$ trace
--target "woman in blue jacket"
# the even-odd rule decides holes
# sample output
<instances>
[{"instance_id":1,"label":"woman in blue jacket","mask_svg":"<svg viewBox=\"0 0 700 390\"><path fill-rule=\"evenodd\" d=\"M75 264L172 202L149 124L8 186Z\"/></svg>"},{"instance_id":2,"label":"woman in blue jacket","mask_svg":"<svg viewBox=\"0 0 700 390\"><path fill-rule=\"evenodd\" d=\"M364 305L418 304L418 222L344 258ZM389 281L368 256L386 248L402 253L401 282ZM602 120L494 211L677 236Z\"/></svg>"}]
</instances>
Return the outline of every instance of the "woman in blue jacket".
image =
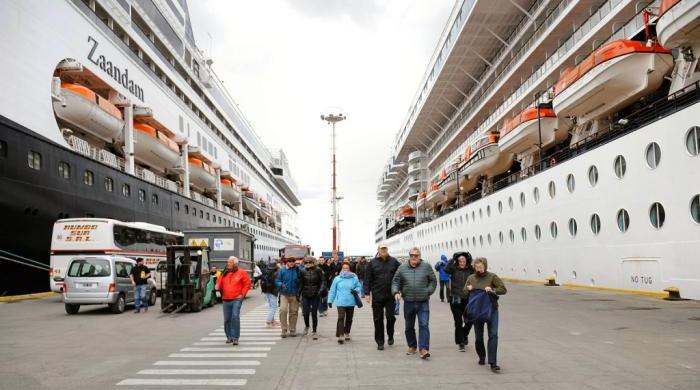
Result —
<instances>
[{"instance_id":1,"label":"woman in blue jacket","mask_svg":"<svg viewBox=\"0 0 700 390\"><path fill-rule=\"evenodd\" d=\"M335 303L338 311L338 319L336 333L338 343L341 344L350 339L350 334L356 300L354 294L361 295L361 286L358 277L350 271L350 263L344 261L341 271L338 276L334 278L329 292L328 299L329 304Z\"/></svg>"}]
</instances>

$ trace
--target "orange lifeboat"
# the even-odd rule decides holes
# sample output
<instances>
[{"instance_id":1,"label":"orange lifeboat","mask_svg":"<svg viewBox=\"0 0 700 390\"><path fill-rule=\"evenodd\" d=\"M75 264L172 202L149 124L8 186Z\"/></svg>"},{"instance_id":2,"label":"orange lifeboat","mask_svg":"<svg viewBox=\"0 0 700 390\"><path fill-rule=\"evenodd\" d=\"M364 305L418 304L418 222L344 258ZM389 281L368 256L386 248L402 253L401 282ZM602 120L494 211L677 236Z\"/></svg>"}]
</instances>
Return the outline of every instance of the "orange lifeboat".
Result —
<instances>
[{"instance_id":1,"label":"orange lifeboat","mask_svg":"<svg viewBox=\"0 0 700 390\"><path fill-rule=\"evenodd\" d=\"M236 203L240 201L241 195L240 191L234 183L228 179L222 178L220 179L222 194L222 199L227 202L232 203Z\"/></svg>"},{"instance_id":2,"label":"orange lifeboat","mask_svg":"<svg viewBox=\"0 0 700 390\"><path fill-rule=\"evenodd\" d=\"M177 165L180 159L179 146L164 133L147 124L137 121L133 123L134 133L134 147L135 159L139 162L154 168L159 168L161 171Z\"/></svg>"},{"instance_id":3,"label":"orange lifeboat","mask_svg":"<svg viewBox=\"0 0 700 390\"><path fill-rule=\"evenodd\" d=\"M628 40L616 40L605 45L596 50L577 66L565 72L553 88L555 96L553 101L555 114L559 117L572 116L577 118L578 125L591 120L605 116L633 102L659 88L665 76L673 67L673 59L670 51L653 42L649 44Z\"/></svg>"},{"instance_id":4,"label":"orange lifeboat","mask_svg":"<svg viewBox=\"0 0 700 390\"><path fill-rule=\"evenodd\" d=\"M102 140L110 143L122 138L122 131L124 124L121 111L113 104L85 86L69 83L61 83L60 100L55 101L53 105L56 116L62 120Z\"/></svg>"},{"instance_id":5,"label":"orange lifeboat","mask_svg":"<svg viewBox=\"0 0 700 390\"><path fill-rule=\"evenodd\" d=\"M190 175L190 180L191 184L201 189L213 189L216 185L216 174L214 169L210 165L199 159L190 156L188 159Z\"/></svg>"},{"instance_id":6,"label":"orange lifeboat","mask_svg":"<svg viewBox=\"0 0 700 390\"><path fill-rule=\"evenodd\" d=\"M243 202L244 210L250 214L250 215L254 215L256 213L260 214L260 205L257 194L250 190L246 188L243 192Z\"/></svg>"},{"instance_id":7,"label":"orange lifeboat","mask_svg":"<svg viewBox=\"0 0 700 390\"><path fill-rule=\"evenodd\" d=\"M398 212L397 221L399 225L404 225L410 223L415 222L415 211L411 206L407 205L405 205L405 206L398 210Z\"/></svg>"},{"instance_id":8,"label":"orange lifeboat","mask_svg":"<svg viewBox=\"0 0 700 390\"><path fill-rule=\"evenodd\" d=\"M489 133L477 139L469 146L472 152L470 158L464 165L464 173L470 177L475 179L483 175L491 177L505 172L512 164L513 153L500 152L498 145L499 136L495 133Z\"/></svg>"},{"instance_id":9,"label":"orange lifeboat","mask_svg":"<svg viewBox=\"0 0 700 390\"><path fill-rule=\"evenodd\" d=\"M426 204L428 208L432 208L440 204L444 203L446 197L444 191L440 189L439 183L433 182L430 187L430 189L426 198Z\"/></svg>"},{"instance_id":10,"label":"orange lifeboat","mask_svg":"<svg viewBox=\"0 0 700 390\"><path fill-rule=\"evenodd\" d=\"M568 137L567 129L558 130L559 124L557 117L553 109L549 108L539 108L539 118L538 115L538 108L534 107L530 107L504 123L504 125L500 132L499 141L498 141L501 152L517 154L534 148L539 145L541 134L542 147L546 148L563 141Z\"/></svg>"}]
</instances>

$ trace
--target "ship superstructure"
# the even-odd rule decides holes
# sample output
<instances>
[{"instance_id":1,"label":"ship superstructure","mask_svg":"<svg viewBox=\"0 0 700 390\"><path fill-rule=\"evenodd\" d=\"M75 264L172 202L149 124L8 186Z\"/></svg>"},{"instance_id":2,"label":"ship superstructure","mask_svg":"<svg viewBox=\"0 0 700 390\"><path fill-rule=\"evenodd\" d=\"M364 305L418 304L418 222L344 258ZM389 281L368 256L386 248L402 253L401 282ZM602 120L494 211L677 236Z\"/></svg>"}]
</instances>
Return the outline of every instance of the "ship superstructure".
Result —
<instances>
[{"instance_id":1,"label":"ship superstructure","mask_svg":"<svg viewBox=\"0 0 700 390\"><path fill-rule=\"evenodd\" d=\"M700 298L700 266L696 254L700 249L700 181L698 79L697 57L700 43L700 2L683 0L640 2L620 0L512 0L503 2L464 0L455 6L420 87L397 136L376 191L382 207L375 240L388 244L396 255L405 255L411 247L418 246L428 260L463 249L488 258L494 271L515 279L540 280L552 276L560 283L607 288L657 291L676 286L685 297Z\"/></svg>"},{"instance_id":2,"label":"ship superstructure","mask_svg":"<svg viewBox=\"0 0 700 390\"><path fill-rule=\"evenodd\" d=\"M256 260L277 256L280 247L299 241L295 209L302 204L283 151L271 151L263 144L212 68L212 59L196 46L186 1L182 0L77 0L47 1L5 1L0 4L0 47L5 54L0 61L2 72L0 103L0 210L4 213L0 249L7 260L2 262L2 291L28 290L17 282L32 265L48 264L51 225L58 218L93 216L154 223L175 231L201 226L247 227L256 237ZM25 286L38 284L24 280ZM35 272L27 280L35 280Z\"/></svg>"}]
</instances>

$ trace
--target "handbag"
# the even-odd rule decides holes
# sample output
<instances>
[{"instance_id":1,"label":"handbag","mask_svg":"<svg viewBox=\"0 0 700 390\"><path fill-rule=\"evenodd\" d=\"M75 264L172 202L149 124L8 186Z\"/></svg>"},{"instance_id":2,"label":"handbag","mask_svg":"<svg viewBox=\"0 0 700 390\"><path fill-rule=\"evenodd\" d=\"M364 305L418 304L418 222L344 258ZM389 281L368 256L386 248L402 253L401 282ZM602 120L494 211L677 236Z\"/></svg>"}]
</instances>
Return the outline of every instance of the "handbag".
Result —
<instances>
[{"instance_id":1,"label":"handbag","mask_svg":"<svg viewBox=\"0 0 700 390\"><path fill-rule=\"evenodd\" d=\"M483 290L472 290L469 294L468 302L466 308L466 316L468 320L476 322L490 322L494 308L493 300L489 293Z\"/></svg>"},{"instance_id":2,"label":"handbag","mask_svg":"<svg viewBox=\"0 0 700 390\"><path fill-rule=\"evenodd\" d=\"M352 290L351 292L353 296L355 301L355 305L359 308L363 308L363 304L361 298L356 290Z\"/></svg>"}]
</instances>

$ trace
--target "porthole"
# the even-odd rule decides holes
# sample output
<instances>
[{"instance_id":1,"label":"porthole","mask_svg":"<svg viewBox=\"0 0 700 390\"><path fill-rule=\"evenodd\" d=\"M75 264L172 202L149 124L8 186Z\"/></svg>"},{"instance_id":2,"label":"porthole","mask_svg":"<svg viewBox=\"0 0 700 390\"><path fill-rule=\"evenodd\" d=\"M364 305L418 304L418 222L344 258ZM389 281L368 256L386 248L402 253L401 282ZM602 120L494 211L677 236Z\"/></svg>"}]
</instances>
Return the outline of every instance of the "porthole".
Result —
<instances>
[{"instance_id":1,"label":"porthole","mask_svg":"<svg viewBox=\"0 0 700 390\"><path fill-rule=\"evenodd\" d=\"M548 187L548 192L551 199L555 199L554 198L556 194L556 186L554 182L555 181L550 181Z\"/></svg>"},{"instance_id":2,"label":"porthole","mask_svg":"<svg viewBox=\"0 0 700 390\"><path fill-rule=\"evenodd\" d=\"M479 215L480 219L483 219L483 213L481 207L479 210Z\"/></svg>"},{"instance_id":3,"label":"porthole","mask_svg":"<svg viewBox=\"0 0 700 390\"><path fill-rule=\"evenodd\" d=\"M487 235L487 241L489 246L493 245L492 244L492 238L490 233L488 234Z\"/></svg>"},{"instance_id":4,"label":"porthole","mask_svg":"<svg viewBox=\"0 0 700 390\"><path fill-rule=\"evenodd\" d=\"M503 207L502 205L502 201L499 200L498 203L498 209L500 215L502 212Z\"/></svg>"},{"instance_id":5,"label":"porthole","mask_svg":"<svg viewBox=\"0 0 700 390\"><path fill-rule=\"evenodd\" d=\"M535 187L533 190L533 198L536 205L539 201L539 196L540 196L538 187Z\"/></svg>"},{"instance_id":6,"label":"porthole","mask_svg":"<svg viewBox=\"0 0 700 390\"><path fill-rule=\"evenodd\" d=\"M589 184L590 182L591 187L595 187L597 183L598 179L598 171L596 166L594 165L593 165L589 167L588 174Z\"/></svg>"},{"instance_id":7,"label":"porthole","mask_svg":"<svg viewBox=\"0 0 700 390\"><path fill-rule=\"evenodd\" d=\"M460 247L463 247L464 245L464 239L462 238L460 238Z\"/></svg>"},{"instance_id":8,"label":"porthole","mask_svg":"<svg viewBox=\"0 0 700 390\"><path fill-rule=\"evenodd\" d=\"M646 161L649 168L653 169L657 168L660 162L661 157L661 153L659 145L655 142L651 142L647 147L645 153Z\"/></svg>"},{"instance_id":9,"label":"porthole","mask_svg":"<svg viewBox=\"0 0 700 390\"><path fill-rule=\"evenodd\" d=\"M522 227L521 230L521 236L523 243L525 243L527 239L527 233L525 227Z\"/></svg>"},{"instance_id":10,"label":"porthole","mask_svg":"<svg viewBox=\"0 0 700 390\"><path fill-rule=\"evenodd\" d=\"M520 195L520 201L521 207L523 207L524 209L526 201L524 192L521 192Z\"/></svg>"},{"instance_id":11,"label":"porthole","mask_svg":"<svg viewBox=\"0 0 700 390\"><path fill-rule=\"evenodd\" d=\"M467 214L469 213L465 214L465 223L468 223L469 221L469 214Z\"/></svg>"},{"instance_id":12,"label":"porthole","mask_svg":"<svg viewBox=\"0 0 700 390\"><path fill-rule=\"evenodd\" d=\"M483 237L481 234L479 238L480 246L484 247L483 246L484 242Z\"/></svg>"},{"instance_id":13,"label":"porthole","mask_svg":"<svg viewBox=\"0 0 700 390\"><path fill-rule=\"evenodd\" d=\"M695 195L691 200L690 209L691 217L695 223L696 223L700 224L700 193L699 195Z\"/></svg>"},{"instance_id":14,"label":"porthole","mask_svg":"<svg viewBox=\"0 0 700 390\"><path fill-rule=\"evenodd\" d=\"M508 205L510 210L512 211L514 207L514 203L512 197L509 197L508 200Z\"/></svg>"},{"instance_id":15,"label":"porthole","mask_svg":"<svg viewBox=\"0 0 700 390\"><path fill-rule=\"evenodd\" d=\"M472 216L472 221L476 220L475 219L475 211L472 211L471 218Z\"/></svg>"},{"instance_id":16,"label":"porthole","mask_svg":"<svg viewBox=\"0 0 700 390\"><path fill-rule=\"evenodd\" d=\"M554 222L554 221L550 223L550 232L552 239L556 239L558 232L558 230L556 222Z\"/></svg>"},{"instance_id":17,"label":"porthole","mask_svg":"<svg viewBox=\"0 0 700 390\"><path fill-rule=\"evenodd\" d=\"M573 238L576 236L577 232L577 223L575 219L574 218L570 218L568 222L568 227L570 236Z\"/></svg>"},{"instance_id":18,"label":"porthole","mask_svg":"<svg viewBox=\"0 0 700 390\"><path fill-rule=\"evenodd\" d=\"M628 230L630 222L630 218L628 212L624 209L620 209L617 214L617 225L619 230L624 233Z\"/></svg>"},{"instance_id":19,"label":"porthole","mask_svg":"<svg viewBox=\"0 0 700 390\"><path fill-rule=\"evenodd\" d=\"M600 231L601 227L601 223L600 218L597 214L593 214L590 219L590 223L591 229L594 235L598 235Z\"/></svg>"},{"instance_id":20,"label":"porthole","mask_svg":"<svg viewBox=\"0 0 700 390\"><path fill-rule=\"evenodd\" d=\"M513 229L509 230L509 235L510 243L513 244L515 240L515 235L513 230L511 230Z\"/></svg>"},{"instance_id":21,"label":"porthole","mask_svg":"<svg viewBox=\"0 0 700 390\"><path fill-rule=\"evenodd\" d=\"M663 206L660 203L656 202L652 204L652 205L649 211L650 222L654 228L659 229L662 227L665 221L665 211Z\"/></svg>"},{"instance_id":22,"label":"porthole","mask_svg":"<svg viewBox=\"0 0 700 390\"><path fill-rule=\"evenodd\" d=\"M476 239L474 235L472 238L472 246L475 247L476 247Z\"/></svg>"},{"instance_id":23,"label":"porthole","mask_svg":"<svg viewBox=\"0 0 700 390\"><path fill-rule=\"evenodd\" d=\"M534 231L535 233L535 237L537 241L540 241L541 237L541 229L539 225L535 225Z\"/></svg>"},{"instance_id":24,"label":"porthole","mask_svg":"<svg viewBox=\"0 0 700 390\"><path fill-rule=\"evenodd\" d=\"M573 193L575 189L575 178L572 173L567 176L566 184L567 182L567 190L570 192L568 193Z\"/></svg>"},{"instance_id":25,"label":"porthole","mask_svg":"<svg viewBox=\"0 0 700 390\"><path fill-rule=\"evenodd\" d=\"M626 162L625 158L621 155L619 155L615 158L614 163L614 170L615 174L618 179L622 179L624 176L626 172Z\"/></svg>"},{"instance_id":26,"label":"porthole","mask_svg":"<svg viewBox=\"0 0 700 390\"><path fill-rule=\"evenodd\" d=\"M700 153L700 127L696 126L691 127L686 135L686 147L691 156L698 156Z\"/></svg>"},{"instance_id":27,"label":"porthole","mask_svg":"<svg viewBox=\"0 0 700 390\"><path fill-rule=\"evenodd\" d=\"M504 240L503 233L502 231L500 232L499 233L499 240L500 244L503 244Z\"/></svg>"},{"instance_id":28,"label":"porthole","mask_svg":"<svg viewBox=\"0 0 700 390\"><path fill-rule=\"evenodd\" d=\"M490 205L488 205L486 209L487 218L488 217L490 217L491 213Z\"/></svg>"}]
</instances>

